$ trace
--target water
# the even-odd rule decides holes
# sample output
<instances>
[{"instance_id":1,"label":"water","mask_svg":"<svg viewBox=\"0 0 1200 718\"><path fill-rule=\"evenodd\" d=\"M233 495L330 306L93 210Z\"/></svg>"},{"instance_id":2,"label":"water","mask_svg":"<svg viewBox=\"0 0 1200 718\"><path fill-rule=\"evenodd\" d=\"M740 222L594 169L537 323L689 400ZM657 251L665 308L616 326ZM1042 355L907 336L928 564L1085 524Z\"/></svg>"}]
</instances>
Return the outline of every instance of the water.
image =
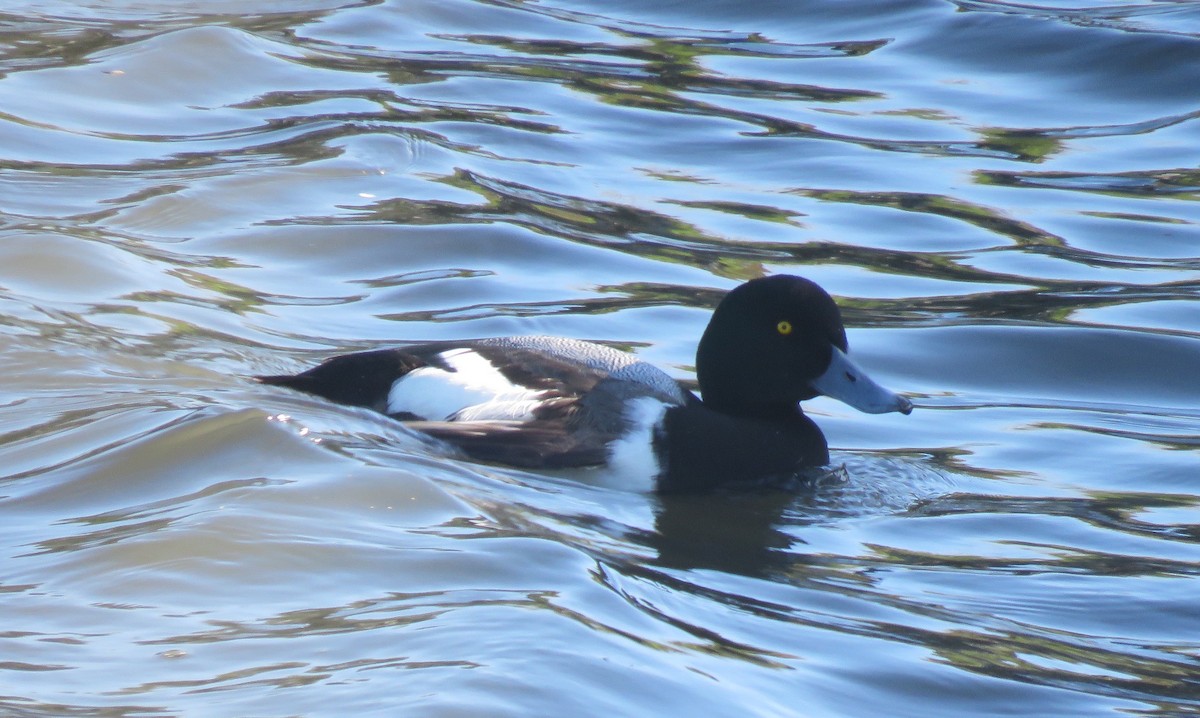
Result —
<instances>
[{"instance_id":1,"label":"water","mask_svg":"<svg viewBox=\"0 0 1200 718\"><path fill-rule=\"evenodd\" d=\"M1200 243L1199 6L1193 3L813 2L163 2L23 2L0 11L0 667L0 714L20 716L625 715L1189 715L1200 713L1200 463ZM334 353L414 340L545 333L609 341L690 381L695 343L720 293L748 278L782 271L818 280L842 303L855 359L919 406L911 416L866 416L824 399L808 403L834 448L832 470L811 490L659 498L602 487L584 473L551 475L475 465L437 455L389 420L248 382L247 375L294 371Z\"/></svg>"}]
</instances>

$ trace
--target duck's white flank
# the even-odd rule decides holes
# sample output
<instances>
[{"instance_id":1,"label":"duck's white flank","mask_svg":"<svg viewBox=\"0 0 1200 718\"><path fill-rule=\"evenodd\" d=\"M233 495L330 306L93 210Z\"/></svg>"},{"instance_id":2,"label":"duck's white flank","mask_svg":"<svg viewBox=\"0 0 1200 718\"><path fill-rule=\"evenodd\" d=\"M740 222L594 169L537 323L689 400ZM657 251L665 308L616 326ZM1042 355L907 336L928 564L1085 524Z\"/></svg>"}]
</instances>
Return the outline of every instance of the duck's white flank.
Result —
<instances>
[{"instance_id":1,"label":"duck's white flank","mask_svg":"<svg viewBox=\"0 0 1200 718\"><path fill-rule=\"evenodd\" d=\"M610 476L608 483L625 489L637 491L654 491L656 480L662 469L654 449L654 434L661 424L668 405L654 397L642 397L630 401L626 407L624 415L630 427L625 435L609 444L609 458L608 469Z\"/></svg>"},{"instance_id":2,"label":"duck's white flank","mask_svg":"<svg viewBox=\"0 0 1200 718\"><path fill-rule=\"evenodd\" d=\"M395 382L388 395L388 413L408 413L429 420L481 421L486 420L529 420L536 405L546 392L511 383L493 364L473 350L464 348L445 352L438 355L452 371L430 366L418 368Z\"/></svg>"}]
</instances>

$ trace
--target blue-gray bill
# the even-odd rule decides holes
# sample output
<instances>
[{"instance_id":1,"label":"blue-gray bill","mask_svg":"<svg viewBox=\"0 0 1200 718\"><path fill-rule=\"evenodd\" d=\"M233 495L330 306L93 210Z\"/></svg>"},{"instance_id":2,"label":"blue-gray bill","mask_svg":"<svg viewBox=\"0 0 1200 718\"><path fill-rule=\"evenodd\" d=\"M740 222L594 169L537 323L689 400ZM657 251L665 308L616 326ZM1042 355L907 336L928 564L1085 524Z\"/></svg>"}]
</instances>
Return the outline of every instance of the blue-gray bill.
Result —
<instances>
[{"instance_id":1,"label":"blue-gray bill","mask_svg":"<svg viewBox=\"0 0 1200 718\"><path fill-rule=\"evenodd\" d=\"M833 354L828 369L820 376L811 382L811 386L820 393L843 402L865 413L877 414L890 412L911 413L913 407L910 400L879 385L846 355L836 347L832 347Z\"/></svg>"}]
</instances>

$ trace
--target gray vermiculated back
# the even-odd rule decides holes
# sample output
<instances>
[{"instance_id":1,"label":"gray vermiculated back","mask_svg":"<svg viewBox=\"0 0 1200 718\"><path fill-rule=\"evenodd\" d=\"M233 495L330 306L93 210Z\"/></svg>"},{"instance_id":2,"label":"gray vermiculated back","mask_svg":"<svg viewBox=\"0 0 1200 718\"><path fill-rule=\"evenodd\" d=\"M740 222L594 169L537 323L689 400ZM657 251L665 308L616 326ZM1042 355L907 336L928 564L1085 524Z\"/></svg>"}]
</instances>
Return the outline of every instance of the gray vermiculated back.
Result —
<instances>
[{"instance_id":1,"label":"gray vermiculated back","mask_svg":"<svg viewBox=\"0 0 1200 718\"><path fill-rule=\"evenodd\" d=\"M658 368L631 355L600 344L575 339L545 336L519 336L484 339L479 343L490 346L538 351L557 358L575 361L596 370L605 372L613 379L632 382L645 386L660 398L671 403L685 403L686 396L683 390L673 378Z\"/></svg>"}]
</instances>

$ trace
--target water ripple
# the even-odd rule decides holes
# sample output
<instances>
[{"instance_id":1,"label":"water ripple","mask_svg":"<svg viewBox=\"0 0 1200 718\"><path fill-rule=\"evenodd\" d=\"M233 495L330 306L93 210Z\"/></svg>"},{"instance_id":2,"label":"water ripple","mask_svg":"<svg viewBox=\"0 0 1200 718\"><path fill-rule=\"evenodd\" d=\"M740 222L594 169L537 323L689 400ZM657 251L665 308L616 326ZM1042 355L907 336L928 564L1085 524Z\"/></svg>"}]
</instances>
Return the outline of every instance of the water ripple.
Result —
<instances>
[{"instance_id":1,"label":"water ripple","mask_svg":"<svg viewBox=\"0 0 1200 718\"><path fill-rule=\"evenodd\" d=\"M1196 9L1187 3L846 2L657 4L614 2L256 0L134 4L34 2L0 11L0 538L5 555L0 712L18 715L345 714L496 715L995 715L1191 714L1199 708L1195 603L1200 517L1195 478L1200 352L1195 140ZM856 361L915 401L912 417L864 416L822 397L805 404L828 438L835 466L793 486L667 498L614 490L595 472L532 473L469 462L384 416L254 384L248 376L298 370L333 354L409 342L506 334L551 334L596 339L658 365L695 389L694 350L713 306L739 281L785 271L815 278L838 299Z\"/></svg>"}]
</instances>

